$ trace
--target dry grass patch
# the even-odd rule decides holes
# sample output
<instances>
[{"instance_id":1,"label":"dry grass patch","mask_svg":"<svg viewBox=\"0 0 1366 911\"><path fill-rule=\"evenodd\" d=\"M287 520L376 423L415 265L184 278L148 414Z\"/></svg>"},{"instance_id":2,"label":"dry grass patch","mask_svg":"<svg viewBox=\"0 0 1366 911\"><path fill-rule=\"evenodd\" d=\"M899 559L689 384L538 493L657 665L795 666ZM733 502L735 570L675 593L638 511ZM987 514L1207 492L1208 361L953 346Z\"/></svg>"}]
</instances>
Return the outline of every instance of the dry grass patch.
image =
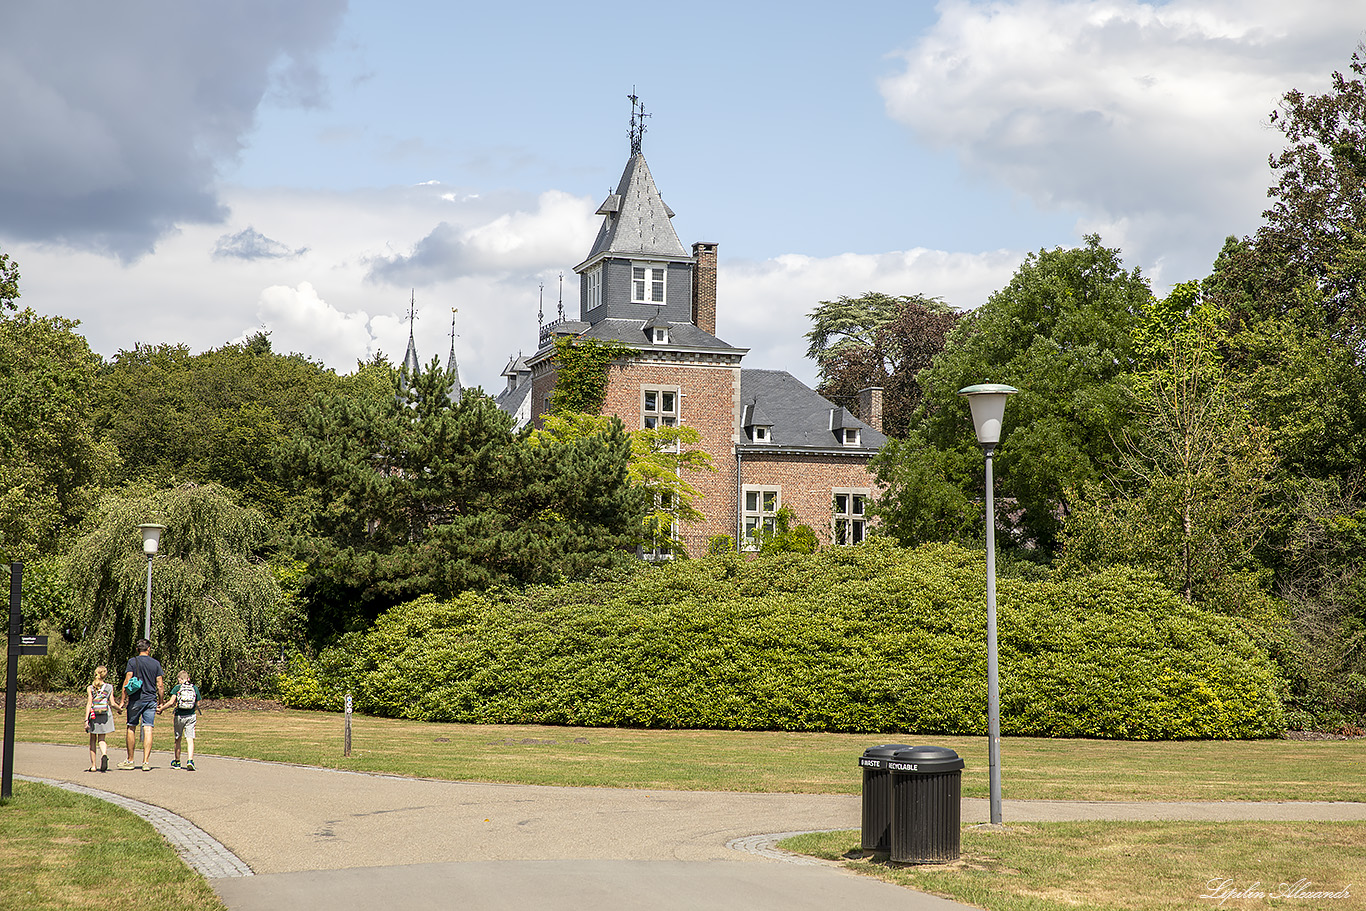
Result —
<instances>
[{"instance_id":1,"label":"dry grass patch","mask_svg":"<svg viewBox=\"0 0 1366 911\"><path fill-rule=\"evenodd\" d=\"M1013 823L998 831L972 827L963 829L961 860L949 865L909 866L862 858L857 831L815 834L786 840L781 847L829 859L844 860L849 869L993 911L1058 911L1078 908L1133 911L1166 911L1196 908L1246 908L1365 909L1366 823L1345 822L1135 823ZM1312 896L1316 892L1334 893L1336 897Z\"/></svg>"},{"instance_id":2,"label":"dry grass patch","mask_svg":"<svg viewBox=\"0 0 1366 911\"><path fill-rule=\"evenodd\" d=\"M39 911L140 911L147 909L174 909L186 911L226 911L225 906L202 878L185 864L150 824L127 811L97 799L38 784L15 781L13 798L0 806L0 908Z\"/></svg>"}]
</instances>

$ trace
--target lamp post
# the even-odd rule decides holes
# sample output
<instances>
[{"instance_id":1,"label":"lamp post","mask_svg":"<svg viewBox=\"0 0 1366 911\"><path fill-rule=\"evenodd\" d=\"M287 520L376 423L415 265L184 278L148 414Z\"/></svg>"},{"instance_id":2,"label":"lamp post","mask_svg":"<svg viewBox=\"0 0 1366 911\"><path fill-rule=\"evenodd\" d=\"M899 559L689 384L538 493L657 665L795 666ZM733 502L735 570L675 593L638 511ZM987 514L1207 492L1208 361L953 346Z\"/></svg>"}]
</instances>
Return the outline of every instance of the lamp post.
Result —
<instances>
[{"instance_id":1,"label":"lamp post","mask_svg":"<svg viewBox=\"0 0 1366 911\"><path fill-rule=\"evenodd\" d=\"M993 461L994 450L999 442L1006 399L1020 390L1010 386L999 384L979 384L960 389L959 394L967 398L971 409L976 435L984 451L985 467L986 561L988 680L988 734L990 793L990 818L993 825L1001 825L1000 720L998 659L996 621L995 533Z\"/></svg>"},{"instance_id":2,"label":"lamp post","mask_svg":"<svg viewBox=\"0 0 1366 911\"><path fill-rule=\"evenodd\" d=\"M152 523L144 523L139 526L143 541L143 550L147 558L147 578L145 607L144 638L150 642L151 589L152 583L152 563L158 551L160 537L166 526Z\"/></svg>"}]
</instances>

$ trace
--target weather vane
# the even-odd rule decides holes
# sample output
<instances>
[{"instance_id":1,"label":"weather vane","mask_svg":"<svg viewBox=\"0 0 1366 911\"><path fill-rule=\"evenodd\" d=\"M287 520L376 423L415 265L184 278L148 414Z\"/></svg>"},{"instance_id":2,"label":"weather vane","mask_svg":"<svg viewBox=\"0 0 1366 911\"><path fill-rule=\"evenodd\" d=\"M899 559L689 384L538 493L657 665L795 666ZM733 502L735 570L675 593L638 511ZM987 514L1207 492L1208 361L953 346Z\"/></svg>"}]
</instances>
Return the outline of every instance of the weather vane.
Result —
<instances>
[{"instance_id":1,"label":"weather vane","mask_svg":"<svg viewBox=\"0 0 1366 911\"><path fill-rule=\"evenodd\" d=\"M544 284L542 281L539 285L538 308L538 326L543 326L544 322L543 305L543 300Z\"/></svg>"},{"instance_id":2,"label":"weather vane","mask_svg":"<svg viewBox=\"0 0 1366 911\"><path fill-rule=\"evenodd\" d=\"M410 337L413 333L414 325L416 317L415 310L415 289L410 289L410 309L408 317L408 321L410 322Z\"/></svg>"},{"instance_id":3,"label":"weather vane","mask_svg":"<svg viewBox=\"0 0 1366 911\"><path fill-rule=\"evenodd\" d=\"M631 154L641 154L643 136L646 131L645 118L652 115L646 113L643 104L636 94L633 86L633 91L628 97L632 104L632 111L630 133Z\"/></svg>"},{"instance_id":4,"label":"weather vane","mask_svg":"<svg viewBox=\"0 0 1366 911\"><path fill-rule=\"evenodd\" d=\"M559 272L559 297L557 307L560 321L564 319L563 296L563 272Z\"/></svg>"}]
</instances>

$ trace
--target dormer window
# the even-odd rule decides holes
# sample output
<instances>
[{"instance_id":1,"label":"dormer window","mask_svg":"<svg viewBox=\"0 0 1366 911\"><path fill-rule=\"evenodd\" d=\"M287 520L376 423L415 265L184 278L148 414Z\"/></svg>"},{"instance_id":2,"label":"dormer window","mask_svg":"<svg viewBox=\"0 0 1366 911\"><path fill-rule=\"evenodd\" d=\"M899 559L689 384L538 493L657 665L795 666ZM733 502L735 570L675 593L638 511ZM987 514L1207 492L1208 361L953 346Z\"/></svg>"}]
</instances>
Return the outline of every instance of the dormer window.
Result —
<instances>
[{"instance_id":1,"label":"dormer window","mask_svg":"<svg viewBox=\"0 0 1366 911\"><path fill-rule=\"evenodd\" d=\"M772 443L771 427L766 425L756 425L751 427L751 434L753 442L760 443Z\"/></svg>"},{"instance_id":2,"label":"dormer window","mask_svg":"<svg viewBox=\"0 0 1366 911\"><path fill-rule=\"evenodd\" d=\"M632 263L632 285L631 302L636 303L646 303L663 304L665 300L665 287L666 265L661 263Z\"/></svg>"},{"instance_id":3,"label":"dormer window","mask_svg":"<svg viewBox=\"0 0 1366 911\"><path fill-rule=\"evenodd\" d=\"M860 432L858 428L850 427L846 427L839 431L842 435L842 443L846 446L856 446L860 445Z\"/></svg>"},{"instance_id":4,"label":"dormer window","mask_svg":"<svg viewBox=\"0 0 1366 911\"><path fill-rule=\"evenodd\" d=\"M657 344L667 344L669 341L669 331L667 327L656 326L652 330L653 334L652 341Z\"/></svg>"}]
</instances>

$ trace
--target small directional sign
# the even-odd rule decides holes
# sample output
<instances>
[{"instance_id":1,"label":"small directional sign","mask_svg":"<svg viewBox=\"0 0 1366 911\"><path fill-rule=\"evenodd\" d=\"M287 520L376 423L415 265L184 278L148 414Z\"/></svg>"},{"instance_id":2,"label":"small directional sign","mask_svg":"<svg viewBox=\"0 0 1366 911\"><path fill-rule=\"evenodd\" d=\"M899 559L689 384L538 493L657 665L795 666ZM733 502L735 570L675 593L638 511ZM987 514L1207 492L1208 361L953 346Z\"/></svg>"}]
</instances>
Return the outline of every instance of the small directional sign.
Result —
<instances>
[{"instance_id":1,"label":"small directional sign","mask_svg":"<svg viewBox=\"0 0 1366 911\"><path fill-rule=\"evenodd\" d=\"M10 643L11 653L19 655L48 655L48 637L44 635L22 635L17 637L11 637Z\"/></svg>"}]
</instances>

